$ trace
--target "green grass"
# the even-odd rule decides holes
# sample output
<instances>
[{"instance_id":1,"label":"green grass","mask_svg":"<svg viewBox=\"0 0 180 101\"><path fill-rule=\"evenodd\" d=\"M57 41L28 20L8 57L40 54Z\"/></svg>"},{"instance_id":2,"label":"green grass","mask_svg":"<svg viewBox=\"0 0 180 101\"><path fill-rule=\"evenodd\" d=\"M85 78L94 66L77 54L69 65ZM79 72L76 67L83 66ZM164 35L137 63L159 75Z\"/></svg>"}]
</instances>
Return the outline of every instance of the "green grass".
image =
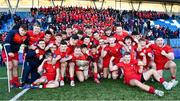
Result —
<instances>
[{"instance_id":1,"label":"green grass","mask_svg":"<svg viewBox=\"0 0 180 101\"><path fill-rule=\"evenodd\" d=\"M152 85L156 88L164 91L166 96L162 97L155 96L152 94L150 94L143 91L136 87L131 87L124 84L122 80L115 80L109 79L103 80L102 79L101 84L98 84L94 83L92 78L82 83L76 82L76 86L74 87L70 87L68 82L65 83L67 84L63 87L58 88L54 89L34 89L30 90L22 96L19 100L180 100L180 84L178 85L170 91L166 91L163 87L163 86L156 82L147 82L148 85ZM19 89L12 89L12 91L10 94L6 92L7 90L7 80L0 80L0 99L3 100L9 100L19 92L22 91ZM179 68L180 64L180 60L176 60L178 70L177 73L177 79L180 80L180 72ZM0 76L2 77L6 76L6 71L4 68L0 68ZM170 75L169 71L164 72L166 80L170 80Z\"/></svg>"},{"instance_id":2,"label":"green grass","mask_svg":"<svg viewBox=\"0 0 180 101\"><path fill-rule=\"evenodd\" d=\"M0 79L0 100L8 100L15 96L17 94L22 90L20 89L11 89L11 93L8 93L7 85L8 83L7 84L7 79ZM0 78L4 77L8 77L7 76L6 68L2 67L0 67ZM21 70L22 69L19 69L19 74Z\"/></svg>"}]
</instances>

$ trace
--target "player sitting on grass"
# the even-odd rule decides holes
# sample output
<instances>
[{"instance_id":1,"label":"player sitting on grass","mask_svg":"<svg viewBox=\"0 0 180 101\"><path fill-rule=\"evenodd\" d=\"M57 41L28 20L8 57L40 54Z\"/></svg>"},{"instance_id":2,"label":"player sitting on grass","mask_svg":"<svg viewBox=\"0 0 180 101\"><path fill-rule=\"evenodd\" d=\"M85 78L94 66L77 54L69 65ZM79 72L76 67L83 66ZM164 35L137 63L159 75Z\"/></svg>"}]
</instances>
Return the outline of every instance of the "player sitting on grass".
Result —
<instances>
[{"instance_id":1,"label":"player sitting on grass","mask_svg":"<svg viewBox=\"0 0 180 101\"><path fill-rule=\"evenodd\" d=\"M44 40L40 40L37 42L37 46L34 47L38 47L37 48L33 50L34 49L28 49L26 53L24 66L22 78L22 87L23 89L31 87L30 86L29 84L33 83L36 79L37 80L40 76L37 69L40 65L42 62L44 58L45 50L44 50L46 46L45 43L45 41Z\"/></svg>"},{"instance_id":2,"label":"player sitting on grass","mask_svg":"<svg viewBox=\"0 0 180 101\"><path fill-rule=\"evenodd\" d=\"M156 90L154 87L150 86L147 85L142 82L144 82L150 79L151 76L154 76L155 79L163 85L166 90L170 90L172 87L173 86L169 83L165 81L163 77L159 75L155 69L151 69L143 73L142 74L143 69L143 65L144 66L146 65L141 61L132 60L131 57L130 53L129 52L125 52L123 57L121 61L117 64L113 66L112 62L114 59L115 58L111 58L110 67L110 69L111 71L116 70L119 68L122 68L124 72L124 83L125 83L131 86L136 86L142 89L143 90L153 94L155 94L159 96L163 96L164 94L164 92L159 90Z\"/></svg>"},{"instance_id":3,"label":"player sitting on grass","mask_svg":"<svg viewBox=\"0 0 180 101\"><path fill-rule=\"evenodd\" d=\"M38 85L43 84L43 88L54 88L59 87L59 81L58 83L59 75L59 65L55 64L57 65L53 65L52 63L53 55L50 51L47 51L45 55L45 58L42 63L38 68L38 72L41 73L43 72L42 76L33 83L32 84L32 88L35 87L37 87ZM38 88L42 88L42 86L39 86L40 87Z\"/></svg>"}]
</instances>

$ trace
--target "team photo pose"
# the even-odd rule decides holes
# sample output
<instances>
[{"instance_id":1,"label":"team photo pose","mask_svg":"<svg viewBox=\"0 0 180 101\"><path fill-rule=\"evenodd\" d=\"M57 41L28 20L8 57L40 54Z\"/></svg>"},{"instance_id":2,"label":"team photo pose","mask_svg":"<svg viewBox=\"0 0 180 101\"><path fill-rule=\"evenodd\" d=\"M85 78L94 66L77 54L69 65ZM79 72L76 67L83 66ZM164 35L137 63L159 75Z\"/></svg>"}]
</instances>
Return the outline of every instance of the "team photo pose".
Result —
<instances>
[{"instance_id":1,"label":"team photo pose","mask_svg":"<svg viewBox=\"0 0 180 101\"><path fill-rule=\"evenodd\" d=\"M143 90L153 94L155 94L159 96L164 96L164 92L160 90L158 90L151 86L144 84L145 81L149 80L152 75L158 82L159 82L163 85L166 90L172 90L170 89L174 86L173 85L165 81L164 78L160 75L158 73L155 69L149 69L148 71L144 72L143 71L143 66L145 66L144 62L143 61L139 61L133 60L132 61L131 56L129 52L125 52L123 57L121 61L121 62L117 63L119 64L113 65L110 61L110 69L111 71L116 70L118 70L118 68L122 68L124 72L124 83L131 86L136 86ZM112 61L115 59L113 58L111 58L111 62Z\"/></svg>"},{"instance_id":2,"label":"team photo pose","mask_svg":"<svg viewBox=\"0 0 180 101\"><path fill-rule=\"evenodd\" d=\"M13 30L8 33L5 39L4 43L4 47L2 52L2 56L3 60L7 66L9 77L8 77L10 84L11 87L17 87L21 86L18 76L18 69L19 57L18 52L20 48L21 45L26 41L27 37L26 35L27 33L28 28L27 25L24 24L19 27L19 30Z\"/></svg>"},{"instance_id":3,"label":"team photo pose","mask_svg":"<svg viewBox=\"0 0 180 101\"><path fill-rule=\"evenodd\" d=\"M45 54L45 58L41 64L38 68L38 72L42 74L41 77L32 83L32 89L33 87L34 86L39 86L40 89L41 88L54 88L59 87L59 74L60 76L59 72L60 74L59 69L59 64L53 64L53 54L49 51L48 50ZM38 85L43 84L43 86L40 86Z\"/></svg>"},{"instance_id":4,"label":"team photo pose","mask_svg":"<svg viewBox=\"0 0 180 101\"><path fill-rule=\"evenodd\" d=\"M162 37L158 37L155 41L155 44L153 44L149 46L152 50L154 54L154 61L156 64L156 69L161 76L163 76L163 71L166 70L170 70L172 80L171 81L172 85L175 87L178 83L178 81L176 79L176 67L177 69L176 63L172 60L174 60L174 56L173 49L168 45L164 44L164 39Z\"/></svg>"}]
</instances>

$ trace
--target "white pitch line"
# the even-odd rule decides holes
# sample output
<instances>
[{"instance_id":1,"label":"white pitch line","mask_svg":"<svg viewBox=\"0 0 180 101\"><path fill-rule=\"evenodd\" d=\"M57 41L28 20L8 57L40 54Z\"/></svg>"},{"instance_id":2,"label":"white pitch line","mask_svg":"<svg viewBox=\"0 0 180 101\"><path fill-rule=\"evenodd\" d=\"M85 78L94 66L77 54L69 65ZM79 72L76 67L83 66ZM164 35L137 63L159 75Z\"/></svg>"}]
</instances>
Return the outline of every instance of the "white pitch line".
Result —
<instances>
[{"instance_id":1,"label":"white pitch line","mask_svg":"<svg viewBox=\"0 0 180 101\"><path fill-rule=\"evenodd\" d=\"M6 77L0 77L0 80L4 80L8 78ZM20 77L19 77L20 79L22 78Z\"/></svg>"},{"instance_id":2,"label":"white pitch line","mask_svg":"<svg viewBox=\"0 0 180 101\"><path fill-rule=\"evenodd\" d=\"M12 98L10 101L15 101L27 92L30 88L26 88L28 89L25 89Z\"/></svg>"},{"instance_id":3,"label":"white pitch line","mask_svg":"<svg viewBox=\"0 0 180 101\"><path fill-rule=\"evenodd\" d=\"M0 81L1 80L7 79L7 77L0 77Z\"/></svg>"}]
</instances>

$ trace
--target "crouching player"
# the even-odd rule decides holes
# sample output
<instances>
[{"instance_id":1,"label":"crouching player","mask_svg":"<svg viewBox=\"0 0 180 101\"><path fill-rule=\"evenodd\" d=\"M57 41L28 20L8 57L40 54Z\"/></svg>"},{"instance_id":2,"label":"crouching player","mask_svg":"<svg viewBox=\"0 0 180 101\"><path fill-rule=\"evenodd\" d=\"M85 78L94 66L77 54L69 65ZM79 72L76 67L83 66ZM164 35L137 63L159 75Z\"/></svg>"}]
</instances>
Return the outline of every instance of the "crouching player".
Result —
<instances>
[{"instance_id":1,"label":"crouching player","mask_svg":"<svg viewBox=\"0 0 180 101\"><path fill-rule=\"evenodd\" d=\"M144 71L148 70L150 68L148 67L155 69L156 69L156 63L155 65L153 57L152 53L153 53L151 49L148 47L146 47L147 45L146 39L142 38L139 39L138 47L136 51L137 51L137 59L143 60L143 55L146 55L146 66L144 66Z\"/></svg>"},{"instance_id":2,"label":"crouching player","mask_svg":"<svg viewBox=\"0 0 180 101\"><path fill-rule=\"evenodd\" d=\"M62 40L60 44L60 48L57 50L60 51L56 54L59 54L61 56L60 63L60 76L61 74L60 79L60 86L64 86L65 85L64 78L66 70L69 69L69 74L71 74L70 77L70 81L71 79L70 84L70 86L75 86L74 77L74 70L72 71L71 69L67 68L68 66L69 61L73 58L72 57L68 52L69 52L69 47L68 49L67 42L64 40ZM67 79L67 75L66 73L66 77Z\"/></svg>"},{"instance_id":3,"label":"crouching player","mask_svg":"<svg viewBox=\"0 0 180 101\"><path fill-rule=\"evenodd\" d=\"M172 77L171 84L175 87L178 83L178 81L176 79L176 67L177 67L175 62L173 61L174 59L174 55L173 50L169 45L165 45L164 43L164 39L162 37L158 37L155 41L155 44L153 44L149 46L152 50L154 54L154 61L156 64L156 69L161 76L163 76L163 70L170 70L171 74L171 79Z\"/></svg>"},{"instance_id":4,"label":"crouching player","mask_svg":"<svg viewBox=\"0 0 180 101\"><path fill-rule=\"evenodd\" d=\"M156 89L154 87L150 86L147 85L142 82L144 82L150 79L151 75L152 76L159 82L163 85L166 90L170 90L172 87L173 86L169 83L165 81L163 77L159 75L155 69L151 69L147 71L142 73L143 69L143 67L145 64L141 61L132 60L129 52L125 52L121 62L120 62L117 64L113 66L112 62L111 62L110 63L110 69L111 71L116 70L119 68L122 68L124 72L124 83L129 85L132 86L136 86L142 89L143 90L153 94L155 94L159 96L163 96L164 94L164 92ZM110 60L113 61L114 58L110 58L112 59Z\"/></svg>"},{"instance_id":5,"label":"crouching player","mask_svg":"<svg viewBox=\"0 0 180 101\"><path fill-rule=\"evenodd\" d=\"M80 82L82 82L87 79L88 79L88 68L89 62L87 61L87 57L82 53L81 48L77 46L74 50L74 53L72 55L72 60L75 64L75 70L77 77Z\"/></svg>"},{"instance_id":6,"label":"crouching player","mask_svg":"<svg viewBox=\"0 0 180 101\"><path fill-rule=\"evenodd\" d=\"M98 85L100 82L98 78L98 65L100 54L100 53L97 48L97 46L93 44L91 47L90 54L92 58L91 60L93 65L94 71L94 80Z\"/></svg>"},{"instance_id":7,"label":"crouching player","mask_svg":"<svg viewBox=\"0 0 180 101\"><path fill-rule=\"evenodd\" d=\"M47 51L45 55L45 58L42 63L38 68L38 72L41 73L43 72L42 76L33 83L32 84L32 88L35 87L36 87L41 84L43 84L43 86L39 86L39 88L54 88L59 87L59 81L58 83L59 75L59 65L55 64L54 66L52 61L53 59L53 54L49 51Z\"/></svg>"}]
</instances>

